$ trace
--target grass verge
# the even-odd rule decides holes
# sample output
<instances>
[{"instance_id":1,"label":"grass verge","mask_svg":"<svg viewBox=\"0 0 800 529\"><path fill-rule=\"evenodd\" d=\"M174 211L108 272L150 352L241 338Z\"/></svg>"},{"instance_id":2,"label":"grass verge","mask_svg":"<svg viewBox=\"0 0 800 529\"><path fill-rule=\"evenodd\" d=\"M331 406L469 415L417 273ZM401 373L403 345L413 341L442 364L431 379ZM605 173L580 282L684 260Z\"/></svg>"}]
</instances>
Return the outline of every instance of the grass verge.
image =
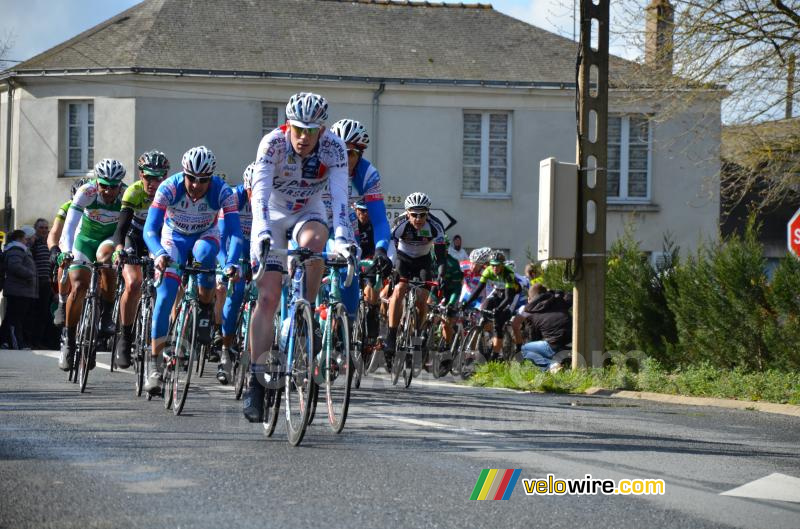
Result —
<instances>
[{"instance_id":1,"label":"grass verge","mask_svg":"<svg viewBox=\"0 0 800 529\"><path fill-rule=\"evenodd\" d=\"M706 364L682 368L671 372L665 371L655 360L645 359L637 371L619 363L606 368L565 370L555 374L546 373L531 364L513 364L490 363L479 366L475 374L467 383L474 386L498 387L529 391L564 393L582 393L591 387L596 387L692 396L724 398L800 405L800 373L779 371L749 372L740 369L724 370Z\"/></svg>"}]
</instances>

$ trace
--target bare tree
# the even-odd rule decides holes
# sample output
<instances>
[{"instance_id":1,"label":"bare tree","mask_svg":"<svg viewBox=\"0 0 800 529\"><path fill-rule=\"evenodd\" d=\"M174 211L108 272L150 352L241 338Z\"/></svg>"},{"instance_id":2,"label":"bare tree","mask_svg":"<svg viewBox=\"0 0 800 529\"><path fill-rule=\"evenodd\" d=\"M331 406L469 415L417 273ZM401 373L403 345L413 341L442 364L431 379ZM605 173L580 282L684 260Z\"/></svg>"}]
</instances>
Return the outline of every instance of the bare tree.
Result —
<instances>
[{"instance_id":1,"label":"bare tree","mask_svg":"<svg viewBox=\"0 0 800 529\"><path fill-rule=\"evenodd\" d=\"M737 125L726 127L723 136L723 174L720 179L723 202L734 206L744 200L751 202L756 209L768 208L789 196L795 196L800 182L800 124L791 117L795 101L800 100L800 86L795 81L795 61L800 52L800 0L647 0L622 0L617 3L611 30L629 46L645 51L635 67L619 69L611 81L619 87L636 88L646 87L655 91L662 105L658 113L663 117L686 110L697 97L703 97L704 88L726 89L726 96L722 104L723 120ZM666 20L672 37L654 48L652 35L645 32L646 13L666 10L671 20Z\"/></svg>"},{"instance_id":2,"label":"bare tree","mask_svg":"<svg viewBox=\"0 0 800 529\"><path fill-rule=\"evenodd\" d=\"M10 61L6 60L8 52L13 48L13 35L9 31L5 31L0 37L0 71L8 68L13 65Z\"/></svg>"}]
</instances>

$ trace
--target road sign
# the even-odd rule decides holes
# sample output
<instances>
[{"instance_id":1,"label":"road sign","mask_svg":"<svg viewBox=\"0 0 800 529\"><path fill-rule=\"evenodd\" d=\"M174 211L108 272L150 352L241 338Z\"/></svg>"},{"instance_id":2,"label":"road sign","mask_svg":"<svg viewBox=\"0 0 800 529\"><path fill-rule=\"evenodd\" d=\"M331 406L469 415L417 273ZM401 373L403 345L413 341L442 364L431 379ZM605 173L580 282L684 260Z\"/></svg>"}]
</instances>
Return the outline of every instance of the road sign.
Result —
<instances>
[{"instance_id":1,"label":"road sign","mask_svg":"<svg viewBox=\"0 0 800 529\"><path fill-rule=\"evenodd\" d=\"M439 219L443 223L445 231L447 231L457 223L457 220L455 219L445 211L441 209L431 209L430 213ZM402 208L386 207L387 217L391 226L396 218L404 213L405 209Z\"/></svg>"},{"instance_id":2,"label":"road sign","mask_svg":"<svg viewBox=\"0 0 800 529\"><path fill-rule=\"evenodd\" d=\"M787 244L788 250L800 259L800 209L798 209L787 224L787 233L788 231Z\"/></svg>"}]
</instances>

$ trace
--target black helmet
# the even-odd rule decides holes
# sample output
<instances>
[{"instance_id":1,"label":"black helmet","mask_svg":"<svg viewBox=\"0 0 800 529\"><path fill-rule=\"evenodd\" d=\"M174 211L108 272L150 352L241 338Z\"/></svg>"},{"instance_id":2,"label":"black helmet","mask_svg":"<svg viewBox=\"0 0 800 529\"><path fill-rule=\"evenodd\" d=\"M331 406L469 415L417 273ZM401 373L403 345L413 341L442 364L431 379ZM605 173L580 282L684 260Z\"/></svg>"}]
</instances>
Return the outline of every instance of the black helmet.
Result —
<instances>
[{"instance_id":1,"label":"black helmet","mask_svg":"<svg viewBox=\"0 0 800 529\"><path fill-rule=\"evenodd\" d=\"M495 250L490 256L490 260L489 265L496 265L505 264L506 260L505 254L499 250Z\"/></svg>"},{"instance_id":2,"label":"black helmet","mask_svg":"<svg viewBox=\"0 0 800 529\"><path fill-rule=\"evenodd\" d=\"M137 166L140 171L149 176L165 177L169 170L170 164L164 153L156 150L151 150L142 154L137 161Z\"/></svg>"}]
</instances>

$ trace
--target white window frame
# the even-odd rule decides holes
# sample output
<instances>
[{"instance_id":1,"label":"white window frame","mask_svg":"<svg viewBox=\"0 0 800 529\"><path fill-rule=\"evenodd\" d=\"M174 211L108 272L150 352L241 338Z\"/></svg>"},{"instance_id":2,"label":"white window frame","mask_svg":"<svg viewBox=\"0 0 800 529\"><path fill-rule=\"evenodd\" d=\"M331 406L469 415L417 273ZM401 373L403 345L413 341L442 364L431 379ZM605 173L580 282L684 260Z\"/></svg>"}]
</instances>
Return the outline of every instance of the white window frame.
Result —
<instances>
[{"instance_id":1,"label":"white window frame","mask_svg":"<svg viewBox=\"0 0 800 529\"><path fill-rule=\"evenodd\" d=\"M619 194L618 196L607 195L607 203L651 203L652 198L652 163L653 141L653 131L652 122L649 115L644 114L613 114L609 117L617 118L621 118L620 139L620 171ZM648 121L647 158L647 171L646 180L647 192L645 197L628 197L629 156L630 138L630 117L642 117Z\"/></svg>"},{"instance_id":2,"label":"white window frame","mask_svg":"<svg viewBox=\"0 0 800 529\"><path fill-rule=\"evenodd\" d=\"M89 105L94 106L94 100L68 100L64 102L64 130L65 136L64 149L64 176L74 177L75 176L93 176L93 166L89 168L88 159L88 153L89 147L88 143L90 126L88 122L89 111ZM77 104L79 108L79 121L81 145L80 144L81 158L81 169L70 169L70 133L71 125L69 121L70 113L70 107ZM95 123L90 125L94 129Z\"/></svg>"},{"instance_id":3,"label":"white window frame","mask_svg":"<svg viewBox=\"0 0 800 529\"><path fill-rule=\"evenodd\" d=\"M277 127L281 126L285 121L285 105L268 101L261 101L261 124L260 128L262 137L270 133L273 129L268 130L263 127L263 123L264 109L268 107L277 108Z\"/></svg>"},{"instance_id":4,"label":"white window frame","mask_svg":"<svg viewBox=\"0 0 800 529\"><path fill-rule=\"evenodd\" d=\"M477 110L465 109L462 113L462 121L461 125L462 133L462 150L464 142L463 131L464 126L463 119L464 114L481 114L481 155L480 178L480 191L463 191L463 151L462 155L462 196L468 198L482 198L505 199L511 198L512 179L511 150L513 136L512 129L512 112L505 110ZM506 155L506 188L504 192L489 192L489 127L491 114L505 114L507 118L507 135L506 140L507 144Z\"/></svg>"}]
</instances>

